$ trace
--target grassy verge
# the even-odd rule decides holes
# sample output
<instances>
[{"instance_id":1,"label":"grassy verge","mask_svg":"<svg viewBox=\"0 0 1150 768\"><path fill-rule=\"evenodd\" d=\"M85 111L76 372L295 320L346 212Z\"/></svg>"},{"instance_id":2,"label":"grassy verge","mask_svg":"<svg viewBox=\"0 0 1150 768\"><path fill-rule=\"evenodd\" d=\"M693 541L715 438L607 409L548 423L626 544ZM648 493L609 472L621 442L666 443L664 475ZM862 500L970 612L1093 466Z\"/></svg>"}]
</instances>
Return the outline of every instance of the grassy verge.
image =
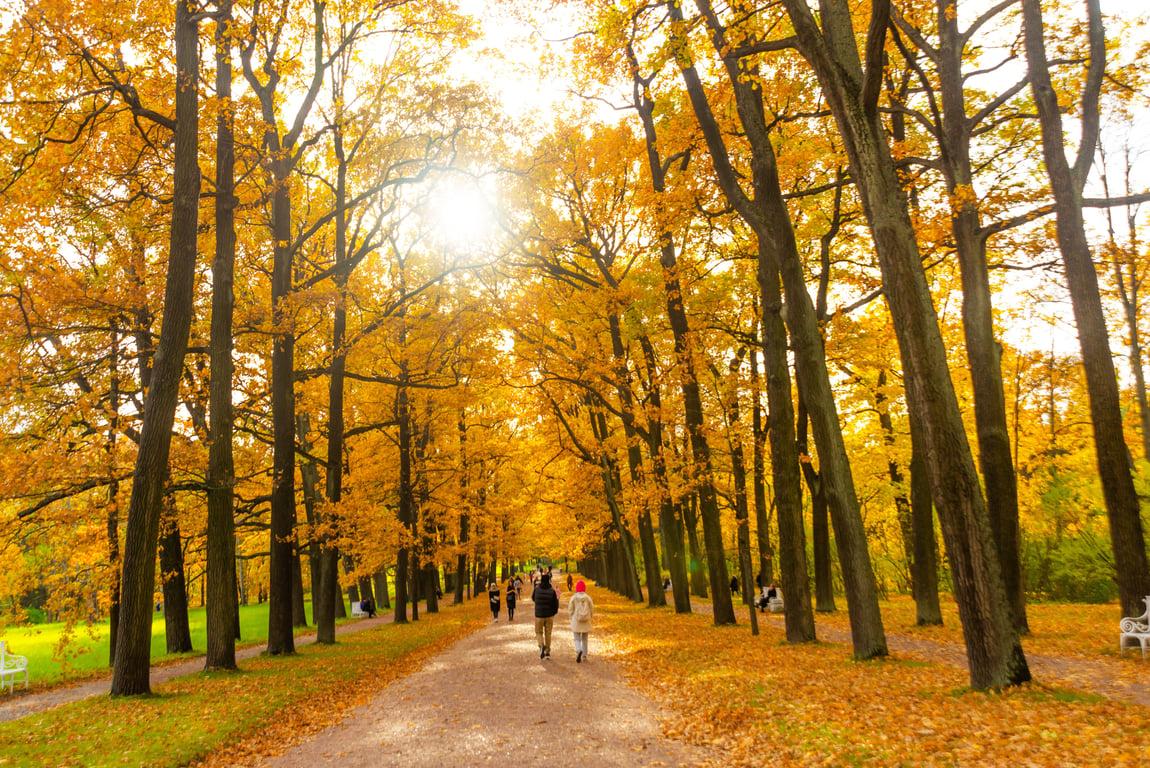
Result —
<instances>
[{"instance_id":1,"label":"grassy verge","mask_svg":"<svg viewBox=\"0 0 1150 768\"><path fill-rule=\"evenodd\" d=\"M10 628L0 631L0 640L6 640L10 652L28 657L32 687L47 686L108 673L109 626L105 621L99 624L77 624L70 627L63 623L50 623ZM241 646L266 642L268 625L268 603L240 606ZM186 657L190 654L167 654L163 613L153 615L151 656L155 664ZM195 653L202 653L206 645L206 613L204 608L189 609L189 625ZM308 601L305 605L311 623L311 607ZM312 631L302 629L297 632Z\"/></svg>"},{"instance_id":2,"label":"grassy verge","mask_svg":"<svg viewBox=\"0 0 1150 768\"><path fill-rule=\"evenodd\" d=\"M485 624L483 602L474 601L424 617L417 623L383 626L344 637L336 646L303 645L294 657L259 657L243 663L238 673L199 673L175 679L157 689L157 696L123 699L96 697L0 725L0 766L173 766L202 761L209 765L244 765L279 751L338 720L340 714L419 665L426 658Z\"/></svg>"},{"instance_id":3,"label":"grassy verge","mask_svg":"<svg viewBox=\"0 0 1150 768\"><path fill-rule=\"evenodd\" d=\"M946 665L899 660L861 663L851 661L848 648L840 644L786 645L781 628L769 624L756 639L746 626L715 628L708 617L635 606L597 589L597 623L606 633L629 680L655 700L668 703L673 712L665 727L668 735L724 750L723 765L1119 765L1150 749L1147 708L1034 685L990 695L968 691L966 672Z\"/></svg>"}]
</instances>

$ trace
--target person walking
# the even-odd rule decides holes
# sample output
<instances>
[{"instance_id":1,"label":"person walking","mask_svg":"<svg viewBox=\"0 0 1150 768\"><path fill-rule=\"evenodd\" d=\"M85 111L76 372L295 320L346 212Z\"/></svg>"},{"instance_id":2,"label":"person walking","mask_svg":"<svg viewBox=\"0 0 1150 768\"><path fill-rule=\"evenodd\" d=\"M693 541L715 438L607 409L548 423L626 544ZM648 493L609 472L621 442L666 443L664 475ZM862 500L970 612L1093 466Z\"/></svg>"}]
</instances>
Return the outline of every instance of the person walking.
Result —
<instances>
[{"instance_id":1,"label":"person walking","mask_svg":"<svg viewBox=\"0 0 1150 768\"><path fill-rule=\"evenodd\" d=\"M542 574L538 585L533 591L532 598L535 608L535 628L541 659L549 657L554 616L558 613L559 605L558 596L551 584L550 574Z\"/></svg>"},{"instance_id":2,"label":"person walking","mask_svg":"<svg viewBox=\"0 0 1150 768\"><path fill-rule=\"evenodd\" d=\"M501 604L500 591L498 585L494 582L489 582L488 587L489 603L493 618L493 622L498 620Z\"/></svg>"},{"instance_id":3,"label":"person walking","mask_svg":"<svg viewBox=\"0 0 1150 768\"><path fill-rule=\"evenodd\" d=\"M567 588L568 592L571 592L573 588L573 576L569 573L567 576Z\"/></svg>"},{"instance_id":4,"label":"person walking","mask_svg":"<svg viewBox=\"0 0 1150 768\"><path fill-rule=\"evenodd\" d=\"M506 595L506 600L508 616L508 621L513 622L517 599L517 592L514 582L509 581L507 586Z\"/></svg>"},{"instance_id":5,"label":"person walking","mask_svg":"<svg viewBox=\"0 0 1150 768\"><path fill-rule=\"evenodd\" d=\"M574 639L574 644L577 652L576 661L580 664L588 655L588 636L592 626L593 606L593 601L586 591L586 586L583 580L579 580L575 585L575 591L568 600L567 607Z\"/></svg>"}]
</instances>

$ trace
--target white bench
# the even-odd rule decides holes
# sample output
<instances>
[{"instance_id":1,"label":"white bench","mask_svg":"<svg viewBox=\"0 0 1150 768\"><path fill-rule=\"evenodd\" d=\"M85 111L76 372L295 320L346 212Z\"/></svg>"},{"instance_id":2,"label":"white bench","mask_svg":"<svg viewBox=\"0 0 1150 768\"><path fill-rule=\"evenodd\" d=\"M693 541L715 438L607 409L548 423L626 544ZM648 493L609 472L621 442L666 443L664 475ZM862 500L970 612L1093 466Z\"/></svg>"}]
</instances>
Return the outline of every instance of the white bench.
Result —
<instances>
[{"instance_id":1,"label":"white bench","mask_svg":"<svg viewBox=\"0 0 1150 768\"><path fill-rule=\"evenodd\" d=\"M361 618L367 616L367 613L362 608L362 601L351 601L351 616L354 618Z\"/></svg>"},{"instance_id":2,"label":"white bench","mask_svg":"<svg viewBox=\"0 0 1150 768\"><path fill-rule=\"evenodd\" d=\"M15 682L22 676L25 688L28 688L28 663L26 657L8 653L5 641L0 641L0 692L7 686L10 691L14 691Z\"/></svg>"},{"instance_id":3,"label":"white bench","mask_svg":"<svg viewBox=\"0 0 1150 768\"><path fill-rule=\"evenodd\" d=\"M1141 649L1142 656L1145 660L1148 646L1150 646L1150 595L1144 599L1148 609L1140 617L1130 617L1122 618L1120 624L1120 655L1128 646L1127 641L1131 640L1138 643Z\"/></svg>"}]
</instances>

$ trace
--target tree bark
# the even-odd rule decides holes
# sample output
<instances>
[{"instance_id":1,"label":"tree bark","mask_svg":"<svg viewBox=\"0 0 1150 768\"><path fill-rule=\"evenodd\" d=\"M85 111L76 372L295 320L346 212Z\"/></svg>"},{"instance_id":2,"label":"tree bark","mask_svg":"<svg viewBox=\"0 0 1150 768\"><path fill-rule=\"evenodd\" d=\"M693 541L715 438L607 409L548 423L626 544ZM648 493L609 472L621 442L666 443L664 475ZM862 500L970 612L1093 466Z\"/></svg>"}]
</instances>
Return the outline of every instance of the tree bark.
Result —
<instances>
[{"instance_id":1,"label":"tree bark","mask_svg":"<svg viewBox=\"0 0 1150 768\"><path fill-rule=\"evenodd\" d=\"M1125 615L1138 615L1143 598L1150 593L1150 572L1138 498L1133 481L1129 451L1124 438L1120 397L1094 263L1082 216L1082 192L1097 145L1098 98L1105 69L1105 40L1099 0L1087 0L1091 62L1082 104L1083 138L1073 169L1065 153L1061 113L1047 64L1041 4L1035 0L1022 0L1023 23L1027 65L1042 132L1043 155L1055 203L1056 231L1080 342L1099 472L1107 510L1120 600Z\"/></svg>"},{"instance_id":2,"label":"tree bark","mask_svg":"<svg viewBox=\"0 0 1150 768\"><path fill-rule=\"evenodd\" d=\"M722 57L735 94L737 112L751 149L753 199L744 192L731 166L723 138L693 65L681 68L689 96L710 151L712 163L724 195L754 231L759 244L759 280L765 319L775 312L780 300L777 284L781 277L787 296L786 328L793 343L797 384L808 413L820 460L820 482L830 514L846 591L855 658L866 659L887 655L887 648L865 533L827 367L819 324L807 287L790 217L781 188L759 85L740 70L739 60L730 54L725 31L708 0L695 0L711 31L713 44ZM764 321L764 345L785 345L785 335Z\"/></svg>"},{"instance_id":3,"label":"tree bark","mask_svg":"<svg viewBox=\"0 0 1150 768\"><path fill-rule=\"evenodd\" d=\"M678 268L677 250L672 232L661 226L658 236L665 297L665 307L673 334L675 355L679 365L680 385L693 462L697 475L695 479L707 555L714 623L718 625L735 623L723 542L721 522L714 485L711 453L705 428L705 420L693 351L697 343L690 330ZM637 81L634 88L635 103L643 125L649 170L656 198L660 201L666 190L666 171L658 147L653 103ZM634 61L634 52L629 50L630 57Z\"/></svg>"},{"instance_id":4,"label":"tree bark","mask_svg":"<svg viewBox=\"0 0 1150 768\"><path fill-rule=\"evenodd\" d=\"M814 467L811 458L807 453L807 432L809 420L800 400L796 433L800 454L800 465L811 502L812 532L812 546L815 592L815 608L817 612L832 613L836 611L833 577L833 565L830 541L830 523L827 503L820 474Z\"/></svg>"},{"instance_id":5,"label":"tree bark","mask_svg":"<svg viewBox=\"0 0 1150 768\"><path fill-rule=\"evenodd\" d=\"M978 689L1018 684L1031 678L1009 607L989 519L949 371L946 352L905 199L877 107L876 73L881 72L882 41L886 33L889 4L875 4L866 49L871 52L865 71L857 49L849 4L844 0L822 0L819 26L805 0L782 0L795 30L798 49L812 66L844 140L852 170L878 254L884 291L900 350L909 406L922 426L927 469L946 540L967 650L972 686Z\"/></svg>"},{"instance_id":6,"label":"tree bark","mask_svg":"<svg viewBox=\"0 0 1150 768\"><path fill-rule=\"evenodd\" d=\"M152 369L152 385L147 391L127 520L121 586L121 615L111 689L112 695L149 694L152 598L154 591L156 547L173 424L194 307L196 244L200 182L198 163L198 81L199 55L197 21L185 1L175 2L176 111L174 184L169 259L160 339Z\"/></svg>"},{"instance_id":7,"label":"tree bark","mask_svg":"<svg viewBox=\"0 0 1150 768\"><path fill-rule=\"evenodd\" d=\"M647 499L642 490L645 483L640 438L634 426L635 412L631 373L629 369L618 315L612 311L608 317L615 368L616 391L624 415L623 424L628 446L627 454L630 480L633 486L640 491L640 498ZM640 543L644 565L648 604L653 607L666 605L666 599L662 586L662 580L650 511L647 503L642 501L638 516Z\"/></svg>"},{"instance_id":8,"label":"tree bark","mask_svg":"<svg viewBox=\"0 0 1150 768\"><path fill-rule=\"evenodd\" d=\"M236 668L235 647L238 608L235 578L235 553L233 427L234 411L232 400L234 365L232 360L234 299L233 286L236 239L234 220L236 200L234 190L234 164L235 160L232 106L232 50L228 36L232 22L232 0L218 0L215 30L216 95L221 104L217 120L216 143L215 250L212 268L212 309L210 333L209 452L207 475L207 598L206 617L207 627L206 670Z\"/></svg>"},{"instance_id":9,"label":"tree bark","mask_svg":"<svg viewBox=\"0 0 1150 768\"><path fill-rule=\"evenodd\" d=\"M981 232L981 219L973 187L973 169L970 153L972 123L966 115L962 67L964 48L954 4L939 0L937 15L940 39L938 65L942 112L942 130L945 150L942 154L942 165L952 203L951 223L961 272L963 330L971 378L980 464L985 488L987 507L1015 627L1023 634L1028 631L1020 554L1020 536L1017 485L1007 425L1000 348L995 336L985 238Z\"/></svg>"},{"instance_id":10,"label":"tree bark","mask_svg":"<svg viewBox=\"0 0 1150 768\"><path fill-rule=\"evenodd\" d=\"M935 536L930 482L926 472L922 443L918 428L912 418L910 427L912 454L910 466L910 502L914 540L912 581L913 593L916 605L916 623L920 626L943 624L939 598L937 541Z\"/></svg>"},{"instance_id":11,"label":"tree bark","mask_svg":"<svg viewBox=\"0 0 1150 768\"><path fill-rule=\"evenodd\" d=\"M767 437L762 422L761 399L761 389L758 366L758 348L751 348L750 354L753 452L752 453L752 480L756 527L756 535L759 557L759 575L764 586L769 586L774 580L773 560L774 556L769 533L769 510L766 498L764 447Z\"/></svg>"},{"instance_id":12,"label":"tree bark","mask_svg":"<svg viewBox=\"0 0 1150 768\"><path fill-rule=\"evenodd\" d=\"M160 570L162 577L162 589L164 608L166 648L168 654L191 652L192 646L188 613L187 588L184 569L185 565L178 519L173 496L168 493L165 498L159 545Z\"/></svg>"}]
</instances>

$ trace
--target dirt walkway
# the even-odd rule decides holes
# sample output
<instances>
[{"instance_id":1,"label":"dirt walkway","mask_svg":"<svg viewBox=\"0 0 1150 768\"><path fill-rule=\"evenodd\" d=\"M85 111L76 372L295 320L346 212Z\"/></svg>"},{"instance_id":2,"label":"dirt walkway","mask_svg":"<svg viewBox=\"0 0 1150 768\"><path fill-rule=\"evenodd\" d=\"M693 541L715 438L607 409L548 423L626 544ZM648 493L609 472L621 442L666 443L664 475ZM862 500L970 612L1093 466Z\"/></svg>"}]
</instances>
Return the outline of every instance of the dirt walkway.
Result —
<instances>
[{"instance_id":1,"label":"dirt walkway","mask_svg":"<svg viewBox=\"0 0 1150 768\"><path fill-rule=\"evenodd\" d=\"M78 683L30 693L0 696L0 722L13 720L59 706L95 696L106 695L110 688L112 678L108 675ZM150 681L153 687L175 678L203 671L204 655L199 655L182 661L151 667ZM337 636L363 631L390 622L393 616L389 613L372 619L360 620L337 626ZM237 662L257 656L266 648L263 644L237 649ZM295 641L297 645L315 642L315 633L296 635Z\"/></svg>"},{"instance_id":2,"label":"dirt walkway","mask_svg":"<svg viewBox=\"0 0 1150 768\"><path fill-rule=\"evenodd\" d=\"M1126 679L1115 674L1114 665L1102 661L1046 655L1027 652L1026 658L1032 674L1038 681L1055 682L1083 692L1121 701L1150 706L1150 689L1144 680L1133 677ZM941 642L892 633L887 633L888 647L891 651L914 656L925 661L946 664L964 669L968 668L965 648L959 644ZM850 631L815 622L819 641L850 644ZM765 625L783 628L783 614L759 613L759 621ZM710 603L700 603L693 597L692 612L710 616L712 611ZM746 607L738 604L740 622L744 620Z\"/></svg>"},{"instance_id":3,"label":"dirt walkway","mask_svg":"<svg viewBox=\"0 0 1150 768\"><path fill-rule=\"evenodd\" d=\"M353 711L339 724L269 763L280 768L405 766L419 768L488 764L546 765L550 768L569 766L662 766L697 765L705 762L705 753L661 736L658 707L623 683L599 639L592 635L589 662L577 664L563 612L557 617L551 659L540 661L534 633L531 603L524 602L514 624L502 620L458 643L413 675L393 685L368 704Z\"/></svg>"}]
</instances>

